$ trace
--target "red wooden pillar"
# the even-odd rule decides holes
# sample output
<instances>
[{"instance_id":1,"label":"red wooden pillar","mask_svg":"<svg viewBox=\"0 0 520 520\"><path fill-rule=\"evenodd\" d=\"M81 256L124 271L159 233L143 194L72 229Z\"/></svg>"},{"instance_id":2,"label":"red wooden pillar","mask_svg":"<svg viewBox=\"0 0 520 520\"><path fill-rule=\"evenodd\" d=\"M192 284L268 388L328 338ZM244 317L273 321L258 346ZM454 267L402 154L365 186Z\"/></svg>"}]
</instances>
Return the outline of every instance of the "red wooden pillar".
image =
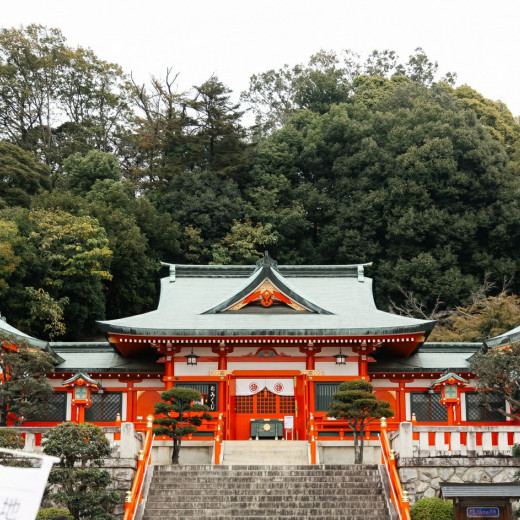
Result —
<instances>
[{"instance_id":1,"label":"red wooden pillar","mask_svg":"<svg viewBox=\"0 0 520 520\"><path fill-rule=\"evenodd\" d=\"M166 346L165 367L165 375L163 378L165 385L165 390L173 388L174 374L174 353L173 348L171 342L167 342Z\"/></svg>"},{"instance_id":2,"label":"red wooden pillar","mask_svg":"<svg viewBox=\"0 0 520 520\"><path fill-rule=\"evenodd\" d=\"M128 382L127 385L127 400L126 421L128 422L132 422L135 420L134 413L135 408L134 407L133 397L135 390L134 392L133 382Z\"/></svg>"},{"instance_id":3,"label":"red wooden pillar","mask_svg":"<svg viewBox=\"0 0 520 520\"><path fill-rule=\"evenodd\" d=\"M218 401L218 411L221 413L226 412L227 394L227 382L222 376L219 382ZM218 370L227 370L227 352L226 345L224 341L219 343L218 352ZM226 418L229 424L229 417Z\"/></svg>"},{"instance_id":4,"label":"red wooden pillar","mask_svg":"<svg viewBox=\"0 0 520 520\"><path fill-rule=\"evenodd\" d=\"M311 340L308 344L306 354L306 369L309 370L315 370L315 354L314 345L312 341Z\"/></svg>"}]
</instances>

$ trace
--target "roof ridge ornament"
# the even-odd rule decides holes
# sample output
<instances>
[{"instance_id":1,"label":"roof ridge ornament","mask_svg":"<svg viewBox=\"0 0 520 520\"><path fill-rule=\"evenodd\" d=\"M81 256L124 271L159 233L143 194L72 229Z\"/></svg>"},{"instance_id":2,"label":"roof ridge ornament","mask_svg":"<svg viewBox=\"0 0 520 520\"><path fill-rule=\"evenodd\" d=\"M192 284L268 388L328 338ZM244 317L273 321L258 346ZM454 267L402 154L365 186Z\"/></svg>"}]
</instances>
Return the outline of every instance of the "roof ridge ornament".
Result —
<instances>
[{"instance_id":1,"label":"roof ridge ornament","mask_svg":"<svg viewBox=\"0 0 520 520\"><path fill-rule=\"evenodd\" d=\"M277 261L276 261L270 257L268 251L266 251L268 250L264 251L264 256L256 262L256 266L259 268L268 267L278 270L278 265Z\"/></svg>"}]
</instances>

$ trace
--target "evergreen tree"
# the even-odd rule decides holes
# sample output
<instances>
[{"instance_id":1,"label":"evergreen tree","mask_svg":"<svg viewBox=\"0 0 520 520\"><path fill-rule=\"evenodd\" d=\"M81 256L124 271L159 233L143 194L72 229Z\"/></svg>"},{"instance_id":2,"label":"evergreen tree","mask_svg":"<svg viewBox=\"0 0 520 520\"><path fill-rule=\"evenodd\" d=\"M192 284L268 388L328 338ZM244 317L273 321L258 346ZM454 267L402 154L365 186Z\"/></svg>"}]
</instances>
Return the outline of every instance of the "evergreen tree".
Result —
<instances>
[{"instance_id":1,"label":"evergreen tree","mask_svg":"<svg viewBox=\"0 0 520 520\"><path fill-rule=\"evenodd\" d=\"M110 490L111 477L108 471L101 469L104 463L102 459L110 457L112 448L100 427L88 423L80 424L69 422L56 426L43 435L43 452L48 455L59 457L60 461L59 467L52 469L49 478L50 487L47 492L48 498L66 507L75 520L110 520L116 518L109 510L120 501L119 493Z\"/></svg>"},{"instance_id":2,"label":"evergreen tree","mask_svg":"<svg viewBox=\"0 0 520 520\"><path fill-rule=\"evenodd\" d=\"M387 401L378 400L373 393L373 388L371 384L362 380L353 380L340 383L338 392L333 395L333 400L326 415L341 420L346 420L354 435L355 464L361 464L363 461L364 437L365 428L370 422L383 417L389 418L394 416L394 413Z\"/></svg>"},{"instance_id":3,"label":"evergreen tree","mask_svg":"<svg viewBox=\"0 0 520 520\"><path fill-rule=\"evenodd\" d=\"M172 464L178 464L181 445L182 437L196 432L204 419L211 420L213 416L204 412L210 410L206 405L199 404L202 398L200 392L187 388L172 388L161 393L161 401L154 404L155 414L160 414L165 416L154 420L154 424L158 426L154 429L155 435L164 435L169 437L173 440Z\"/></svg>"}]
</instances>

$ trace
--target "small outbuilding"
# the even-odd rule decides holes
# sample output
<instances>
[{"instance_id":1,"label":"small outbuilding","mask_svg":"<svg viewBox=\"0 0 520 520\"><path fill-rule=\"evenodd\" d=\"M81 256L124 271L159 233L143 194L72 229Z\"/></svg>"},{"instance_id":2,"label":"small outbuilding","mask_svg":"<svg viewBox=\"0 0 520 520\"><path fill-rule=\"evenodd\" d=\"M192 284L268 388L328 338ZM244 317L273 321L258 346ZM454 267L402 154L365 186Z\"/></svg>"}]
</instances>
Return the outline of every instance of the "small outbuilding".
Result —
<instances>
[{"instance_id":1,"label":"small outbuilding","mask_svg":"<svg viewBox=\"0 0 520 520\"><path fill-rule=\"evenodd\" d=\"M453 500L454 506L454 520L470 520L488 518L492 518L498 520L513 520L513 516L512 503L520 499L520 485L512 483L496 483L484 484L464 483L460 484L452 483L441 484L440 493L443 499Z\"/></svg>"}]
</instances>

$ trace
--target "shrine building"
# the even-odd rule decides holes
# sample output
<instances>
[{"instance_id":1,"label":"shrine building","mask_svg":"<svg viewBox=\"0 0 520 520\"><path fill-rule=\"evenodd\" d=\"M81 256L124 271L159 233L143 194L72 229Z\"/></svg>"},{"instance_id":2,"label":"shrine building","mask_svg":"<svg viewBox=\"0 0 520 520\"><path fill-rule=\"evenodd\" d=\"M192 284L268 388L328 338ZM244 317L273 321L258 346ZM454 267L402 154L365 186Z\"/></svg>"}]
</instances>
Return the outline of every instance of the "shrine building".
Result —
<instances>
[{"instance_id":1,"label":"shrine building","mask_svg":"<svg viewBox=\"0 0 520 520\"><path fill-rule=\"evenodd\" d=\"M157 309L147 313L97 323L107 338L107 342L42 342L29 337L0 321L5 332L26 337L35 347L49 350L56 359L55 372L47 376L55 388L48 411L27 421L25 425L52 425L67 420L77 420L79 411L72 398L72 388L64 384L80 372L99 383L99 390L92 393L92 405L84 411L86 420L101 425L120 420L142 425L165 389L183 387L197 389L212 412L224 414L224 440L242 440L258 436L258 421L276 425L261 431L300 440L307 439L310 416L314 415L319 439L347 439L350 431L324 416L340 382L351 379L363 379L371 382L378 398L389 401L396 416L389 421L390 428L412 419L423 424L505 424L503 417L480 406L469 364L470 358L482 347L482 343L428 343L427 339L436 322L405 317L378 310L373 300L372 280L365 274L371 264L316 266L280 266L267 255L254 265L226 266L168 265L169 275L162 279L160 299ZM435 384L440 386L447 371L465 384L451 386L457 405L450 417ZM213 437L215 426L210 424L193 436ZM277 427L287 417L293 417L281 432ZM377 420L369 428L375 436L378 429ZM508 341L506 336L488 342Z\"/></svg>"}]
</instances>

